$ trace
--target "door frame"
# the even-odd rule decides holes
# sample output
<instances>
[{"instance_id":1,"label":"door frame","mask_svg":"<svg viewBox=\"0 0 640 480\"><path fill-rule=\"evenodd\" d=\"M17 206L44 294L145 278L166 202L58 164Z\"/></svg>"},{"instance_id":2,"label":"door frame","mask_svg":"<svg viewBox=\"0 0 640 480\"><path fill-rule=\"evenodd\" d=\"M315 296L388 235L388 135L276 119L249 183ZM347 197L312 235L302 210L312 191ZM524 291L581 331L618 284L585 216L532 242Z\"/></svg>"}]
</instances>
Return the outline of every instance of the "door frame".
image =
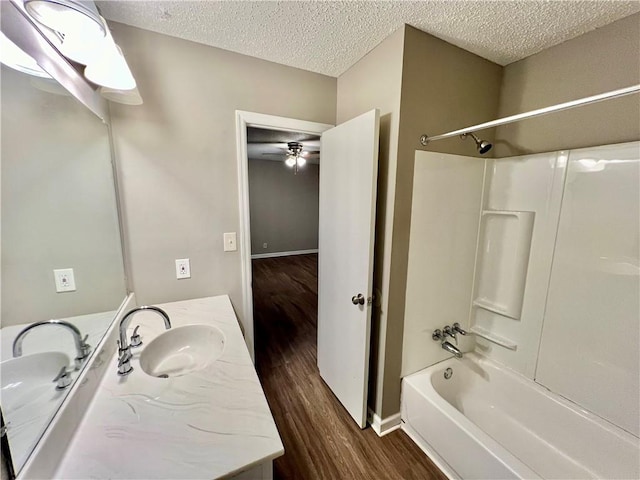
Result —
<instances>
[{"instance_id":1,"label":"door frame","mask_svg":"<svg viewBox=\"0 0 640 480\"><path fill-rule=\"evenodd\" d=\"M320 136L324 131L334 127L333 125L239 110L236 110L236 132L239 208L240 229L238 242L241 265L242 302L242 317L246 344L253 362L255 363L254 346L255 342L254 333L253 307L251 248L250 215L248 169L247 138L246 127L253 127L312 134Z\"/></svg>"}]
</instances>

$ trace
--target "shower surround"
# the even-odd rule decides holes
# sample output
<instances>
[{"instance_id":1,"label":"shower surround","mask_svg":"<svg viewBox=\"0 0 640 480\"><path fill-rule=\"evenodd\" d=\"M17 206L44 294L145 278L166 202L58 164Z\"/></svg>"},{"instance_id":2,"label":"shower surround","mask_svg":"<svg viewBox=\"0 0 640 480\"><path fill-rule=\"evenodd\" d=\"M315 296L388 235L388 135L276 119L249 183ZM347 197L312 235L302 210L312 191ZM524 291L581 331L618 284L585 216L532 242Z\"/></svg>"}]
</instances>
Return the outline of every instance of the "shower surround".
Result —
<instances>
[{"instance_id":1,"label":"shower surround","mask_svg":"<svg viewBox=\"0 0 640 480\"><path fill-rule=\"evenodd\" d=\"M638 339L639 286L640 142L482 161L453 155L417 152L416 159L404 341L403 376L408 376L448 357L430 337L432 330L457 320L476 334L475 351L487 364L487 372L505 368L520 381L529 382L535 395L519 400L524 406L544 391L535 382L550 390L550 396L601 422L631 445L630 449L619 448L615 457L623 473L609 469L609 476L636 477L639 455L638 438L640 377ZM547 442L554 450L582 466L586 476L608 475L591 467L555 445L553 439L525 428L534 437ZM557 417L575 441L583 437L582 428L568 426L578 417ZM526 464L542 478L571 476L566 470L542 471ZM414 428L406 414L408 380L404 380L404 425ZM418 436L427 444L432 440L433 425ZM505 389L499 396L512 401L516 390ZM464 396L473 394L472 384L461 383ZM509 451L511 443L485 432ZM480 375L478 381L495 384L494 376ZM593 432L594 445L606 437ZM465 407L453 415L467 415ZM466 419L478 427L478 419Z\"/></svg>"}]
</instances>

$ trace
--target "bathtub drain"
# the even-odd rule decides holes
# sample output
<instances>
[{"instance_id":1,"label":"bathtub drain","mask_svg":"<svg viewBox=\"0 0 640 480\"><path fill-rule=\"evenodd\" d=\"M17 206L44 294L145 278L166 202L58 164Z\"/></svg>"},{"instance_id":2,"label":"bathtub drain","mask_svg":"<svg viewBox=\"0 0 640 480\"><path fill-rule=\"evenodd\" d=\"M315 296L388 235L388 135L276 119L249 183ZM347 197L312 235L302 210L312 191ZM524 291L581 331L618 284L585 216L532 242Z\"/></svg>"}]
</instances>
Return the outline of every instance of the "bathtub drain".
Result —
<instances>
[{"instance_id":1,"label":"bathtub drain","mask_svg":"<svg viewBox=\"0 0 640 480\"><path fill-rule=\"evenodd\" d=\"M445 379L449 379L452 377L453 373L453 372L452 368L447 368L444 372L444 377Z\"/></svg>"}]
</instances>

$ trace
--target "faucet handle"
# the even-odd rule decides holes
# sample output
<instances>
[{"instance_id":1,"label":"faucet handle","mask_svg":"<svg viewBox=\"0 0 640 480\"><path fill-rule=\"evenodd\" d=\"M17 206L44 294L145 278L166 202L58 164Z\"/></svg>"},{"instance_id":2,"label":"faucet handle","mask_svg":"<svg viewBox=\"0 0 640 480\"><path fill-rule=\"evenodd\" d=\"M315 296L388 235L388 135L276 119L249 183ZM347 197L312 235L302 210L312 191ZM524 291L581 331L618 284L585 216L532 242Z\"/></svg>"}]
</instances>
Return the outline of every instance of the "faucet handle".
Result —
<instances>
[{"instance_id":1,"label":"faucet handle","mask_svg":"<svg viewBox=\"0 0 640 480\"><path fill-rule=\"evenodd\" d=\"M457 342L456 330L451 327L452 326L447 325L442 328L443 336L449 336L454 339L454 340L457 346L458 340Z\"/></svg>"},{"instance_id":2,"label":"faucet handle","mask_svg":"<svg viewBox=\"0 0 640 480\"><path fill-rule=\"evenodd\" d=\"M444 340L445 337L443 333L440 329L437 329L433 331L432 336L432 340L436 341L440 340Z\"/></svg>"},{"instance_id":3,"label":"faucet handle","mask_svg":"<svg viewBox=\"0 0 640 480\"><path fill-rule=\"evenodd\" d=\"M119 357L118 362L118 367L122 367L125 363L127 363L131 360L132 356L132 354L127 350L123 352L123 354Z\"/></svg>"},{"instance_id":4,"label":"faucet handle","mask_svg":"<svg viewBox=\"0 0 640 480\"><path fill-rule=\"evenodd\" d=\"M56 390L63 390L67 388L71 384L72 380L71 376L67 370L66 366L63 366L57 376L52 380L57 383Z\"/></svg>"},{"instance_id":5,"label":"faucet handle","mask_svg":"<svg viewBox=\"0 0 640 480\"><path fill-rule=\"evenodd\" d=\"M140 328L140 325L137 325L134 330L132 335L130 339L130 347L138 347L142 345L143 343L141 339L141 336L137 333L139 328Z\"/></svg>"},{"instance_id":6,"label":"faucet handle","mask_svg":"<svg viewBox=\"0 0 640 480\"><path fill-rule=\"evenodd\" d=\"M117 343L119 348L118 365L118 375L122 376L126 376L133 371L133 367L129 364L133 356L130 351L130 347L126 345L123 349L121 343L118 339Z\"/></svg>"},{"instance_id":7,"label":"faucet handle","mask_svg":"<svg viewBox=\"0 0 640 480\"><path fill-rule=\"evenodd\" d=\"M465 335L466 335L470 332L468 332L460 327L460 324L457 322L452 325L452 329L456 332L459 333L464 336Z\"/></svg>"},{"instance_id":8,"label":"faucet handle","mask_svg":"<svg viewBox=\"0 0 640 480\"><path fill-rule=\"evenodd\" d=\"M79 357L83 359L87 357L91 351L91 345L87 344L87 340L89 336L87 333L81 341L80 348L82 352L82 357Z\"/></svg>"}]
</instances>

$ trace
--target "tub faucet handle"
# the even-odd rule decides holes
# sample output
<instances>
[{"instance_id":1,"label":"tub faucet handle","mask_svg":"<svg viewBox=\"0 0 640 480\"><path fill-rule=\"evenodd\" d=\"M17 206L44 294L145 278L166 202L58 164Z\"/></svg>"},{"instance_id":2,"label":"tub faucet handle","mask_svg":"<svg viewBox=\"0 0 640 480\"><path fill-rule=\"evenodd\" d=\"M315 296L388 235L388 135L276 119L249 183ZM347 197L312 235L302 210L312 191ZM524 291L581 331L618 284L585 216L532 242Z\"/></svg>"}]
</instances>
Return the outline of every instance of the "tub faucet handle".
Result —
<instances>
[{"instance_id":1,"label":"tub faucet handle","mask_svg":"<svg viewBox=\"0 0 640 480\"><path fill-rule=\"evenodd\" d=\"M457 322L453 324L452 329L456 332L464 336L465 335L466 335L470 332L468 332L460 327L460 324Z\"/></svg>"},{"instance_id":2,"label":"tub faucet handle","mask_svg":"<svg viewBox=\"0 0 640 480\"><path fill-rule=\"evenodd\" d=\"M432 336L432 340L436 341L443 340L445 337L440 329L437 329L433 331Z\"/></svg>"},{"instance_id":3,"label":"tub faucet handle","mask_svg":"<svg viewBox=\"0 0 640 480\"><path fill-rule=\"evenodd\" d=\"M455 340L457 345L457 341L456 332L451 326L447 325L448 326L443 327L442 331L444 336L449 336Z\"/></svg>"}]
</instances>

